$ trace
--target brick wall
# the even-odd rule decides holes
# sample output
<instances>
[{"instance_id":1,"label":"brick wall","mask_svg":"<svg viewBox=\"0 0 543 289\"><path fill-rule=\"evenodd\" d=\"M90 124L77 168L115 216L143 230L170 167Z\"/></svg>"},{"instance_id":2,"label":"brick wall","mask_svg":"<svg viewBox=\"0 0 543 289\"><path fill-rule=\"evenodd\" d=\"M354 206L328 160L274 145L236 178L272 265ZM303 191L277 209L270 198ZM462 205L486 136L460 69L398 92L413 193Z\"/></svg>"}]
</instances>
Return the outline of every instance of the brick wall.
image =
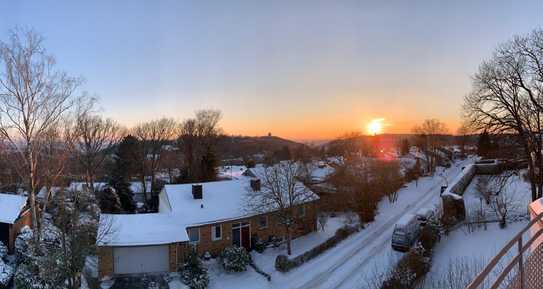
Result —
<instances>
[{"instance_id":1,"label":"brick wall","mask_svg":"<svg viewBox=\"0 0 543 289\"><path fill-rule=\"evenodd\" d=\"M280 237L285 235L285 228L280 224L278 219L273 213L269 213L248 218L196 227L192 228L199 228L200 232L200 239L196 246L197 254L202 255L206 252L210 252L213 256L217 256L225 248L232 245L232 225L241 222L250 222L250 232L251 236L255 235L260 239L267 240L272 236ZM317 230L317 204L313 202L304 205L305 209L305 215L298 220L297 225L292 232L293 239ZM222 237L220 240L212 240L212 227L215 225L221 225ZM260 216L267 216L269 225L265 228L260 228L259 223ZM191 247L187 244L182 246L178 246L178 250L181 251L181 255L187 255ZM178 262L183 262L180 257Z\"/></svg>"},{"instance_id":2,"label":"brick wall","mask_svg":"<svg viewBox=\"0 0 543 289\"><path fill-rule=\"evenodd\" d=\"M107 276L113 276L113 265L114 267L113 260L113 247L97 247L98 262L98 266L99 278L101 279Z\"/></svg>"}]
</instances>

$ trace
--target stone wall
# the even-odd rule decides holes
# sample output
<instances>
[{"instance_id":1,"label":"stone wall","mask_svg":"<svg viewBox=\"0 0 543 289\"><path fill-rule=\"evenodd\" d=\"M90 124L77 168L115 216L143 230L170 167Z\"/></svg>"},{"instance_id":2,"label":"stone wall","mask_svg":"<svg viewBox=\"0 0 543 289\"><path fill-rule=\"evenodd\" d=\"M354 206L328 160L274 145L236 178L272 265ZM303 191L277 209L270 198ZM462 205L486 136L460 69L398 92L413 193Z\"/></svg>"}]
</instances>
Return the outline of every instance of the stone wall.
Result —
<instances>
[{"instance_id":1,"label":"stone wall","mask_svg":"<svg viewBox=\"0 0 543 289\"><path fill-rule=\"evenodd\" d=\"M469 165L464 168L461 174L458 175L449 185L442 195L443 218L443 222L449 226L465 219L466 214L463 196L465 189L469 186L475 175L479 175L498 174L509 168L510 164L508 163L500 162L497 160L482 160Z\"/></svg>"}]
</instances>

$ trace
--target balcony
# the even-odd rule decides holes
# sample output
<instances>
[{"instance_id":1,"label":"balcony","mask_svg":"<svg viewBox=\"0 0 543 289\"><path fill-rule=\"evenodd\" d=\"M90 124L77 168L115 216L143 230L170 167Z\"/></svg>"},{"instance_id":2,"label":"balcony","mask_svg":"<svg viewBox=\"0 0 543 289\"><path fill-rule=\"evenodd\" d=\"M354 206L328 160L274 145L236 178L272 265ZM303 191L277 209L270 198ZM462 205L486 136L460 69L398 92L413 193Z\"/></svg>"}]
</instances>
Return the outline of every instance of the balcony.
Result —
<instances>
[{"instance_id":1,"label":"balcony","mask_svg":"<svg viewBox=\"0 0 543 289\"><path fill-rule=\"evenodd\" d=\"M543 198L531 203L529 207L531 222L510 241L505 246L473 280L465 289L543 289Z\"/></svg>"}]
</instances>

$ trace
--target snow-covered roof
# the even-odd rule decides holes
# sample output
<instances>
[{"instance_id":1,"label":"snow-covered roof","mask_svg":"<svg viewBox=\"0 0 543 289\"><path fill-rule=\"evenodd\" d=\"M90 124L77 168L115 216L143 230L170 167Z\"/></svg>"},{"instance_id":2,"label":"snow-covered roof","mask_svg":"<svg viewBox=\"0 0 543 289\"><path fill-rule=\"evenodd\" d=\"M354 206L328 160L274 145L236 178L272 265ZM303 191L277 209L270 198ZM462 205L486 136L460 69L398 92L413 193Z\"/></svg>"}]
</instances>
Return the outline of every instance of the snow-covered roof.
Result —
<instances>
[{"instance_id":1,"label":"snow-covered roof","mask_svg":"<svg viewBox=\"0 0 543 289\"><path fill-rule=\"evenodd\" d=\"M203 191L203 199L194 199L192 193L192 184L165 185L163 192L166 194L172 213L184 219L187 226L191 226L246 217L252 215L246 208L247 202L247 193L250 186L248 177L235 180L219 181L202 183ZM308 192L311 196L307 201L317 200L318 196L309 190ZM303 186L300 182L299 186Z\"/></svg>"},{"instance_id":2,"label":"snow-covered roof","mask_svg":"<svg viewBox=\"0 0 543 289\"><path fill-rule=\"evenodd\" d=\"M194 199L192 192L192 184L185 184L165 185L159 197L159 213L147 214L102 214L100 223L98 236L103 236L105 232L109 232L108 237L98 241L97 245L118 246L136 246L162 244L189 241L186 230L189 227L249 217L256 214L247 209L247 195L250 189L250 177L242 176L238 179L202 183L203 199ZM299 203L314 201L320 199L315 193L304 187L309 197ZM298 186L304 186L299 181Z\"/></svg>"},{"instance_id":3,"label":"snow-covered roof","mask_svg":"<svg viewBox=\"0 0 543 289\"><path fill-rule=\"evenodd\" d=\"M102 214L100 217L100 224L98 232L98 245L119 246L132 246L155 245L165 244L188 241L188 237L183 220L177 216L170 214L154 213L148 214Z\"/></svg>"},{"instance_id":4,"label":"snow-covered roof","mask_svg":"<svg viewBox=\"0 0 543 289\"><path fill-rule=\"evenodd\" d=\"M23 196L10 194L0 193L0 223L14 224L21 212L21 211L25 206L28 198Z\"/></svg>"}]
</instances>

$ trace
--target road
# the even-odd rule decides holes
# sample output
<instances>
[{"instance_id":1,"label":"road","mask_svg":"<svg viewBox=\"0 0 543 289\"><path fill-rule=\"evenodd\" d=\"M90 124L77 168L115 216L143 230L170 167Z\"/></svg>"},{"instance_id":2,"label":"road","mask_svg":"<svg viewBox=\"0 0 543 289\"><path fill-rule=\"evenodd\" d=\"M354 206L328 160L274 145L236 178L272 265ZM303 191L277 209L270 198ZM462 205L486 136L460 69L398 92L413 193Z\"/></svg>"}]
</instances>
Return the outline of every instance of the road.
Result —
<instances>
[{"instance_id":1,"label":"road","mask_svg":"<svg viewBox=\"0 0 543 289\"><path fill-rule=\"evenodd\" d=\"M392 266L401 255L391 249L390 242L394 225L401 217L408 213L414 213L421 208L434 206L440 203L439 193L442 182L434 179L424 188L420 188L421 193L417 192L417 197L409 198L404 202L401 198L395 204L391 204L387 211L388 219L381 222L376 221L374 225L370 224L365 230L348 240L348 244L341 244L332 250L327 258L328 265L325 269L318 272L310 272L314 277L302 284L296 285L292 289L309 289L318 288L323 289L364 288L367 280L363 280L371 277L372 271L381 270L386 266ZM450 183L461 171L462 167L472 161L467 159L458 163L441 173ZM408 194L412 192L412 188L400 193Z\"/></svg>"}]
</instances>

